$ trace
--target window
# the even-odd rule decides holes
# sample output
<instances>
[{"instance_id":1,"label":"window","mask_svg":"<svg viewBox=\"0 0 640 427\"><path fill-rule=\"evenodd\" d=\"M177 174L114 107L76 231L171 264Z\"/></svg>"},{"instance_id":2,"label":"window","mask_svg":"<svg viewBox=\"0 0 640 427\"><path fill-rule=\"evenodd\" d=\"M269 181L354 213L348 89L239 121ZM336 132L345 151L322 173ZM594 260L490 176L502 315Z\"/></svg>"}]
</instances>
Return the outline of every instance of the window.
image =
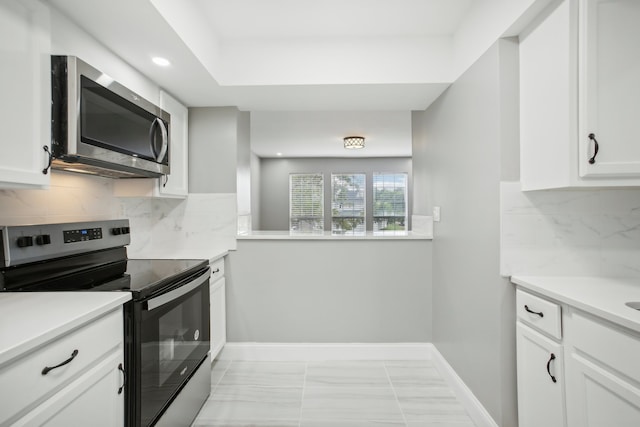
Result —
<instances>
[{"instance_id":1,"label":"window","mask_svg":"<svg viewBox=\"0 0 640 427\"><path fill-rule=\"evenodd\" d=\"M407 219L407 173L373 173L373 228L374 234L394 234L398 232L404 233L406 229Z\"/></svg>"},{"instance_id":2,"label":"window","mask_svg":"<svg viewBox=\"0 0 640 427\"><path fill-rule=\"evenodd\" d=\"M312 232L323 232L324 228L324 187L323 174L319 173L313 174L290 174L290 221L289 228L291 231Z\"/></svg>"},{"instance_id":3,"label":"window","mask_svg":"<svg viewBox=\"0 0 640 427\"><path fill-rule=\"evenodd\" d=\"M409 174L405 172L395 172L337 173L324 172L320 173L289 173L289 230L293 232L322 234L326 230L330 230L333 235L362 236L371 231L375 235L405 235L409 228ZM325 179L331 187L325 188Z\"/></svg>"},{"instance_id":4,"label":"window","mask_svg":"<svg viewBox=\"0 0 640 427\"><path fill-rule=\"evenodd\" d=\"M366 210L365 205L365 193L366 189L365 182L365 174L331 174L332 193L331 216L332 220L331 227L332 234L339 235L364 235L366 230L365 221Z\"/></svg>"}]
</instances>

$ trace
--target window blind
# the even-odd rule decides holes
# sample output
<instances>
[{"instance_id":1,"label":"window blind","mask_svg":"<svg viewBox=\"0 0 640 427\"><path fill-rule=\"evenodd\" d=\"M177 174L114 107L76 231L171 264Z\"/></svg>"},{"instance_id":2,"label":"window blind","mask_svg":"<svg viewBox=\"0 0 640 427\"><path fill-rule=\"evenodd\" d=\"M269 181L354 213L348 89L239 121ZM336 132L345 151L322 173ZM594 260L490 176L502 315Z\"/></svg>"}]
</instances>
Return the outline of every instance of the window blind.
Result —
<instances>
[{"instance_id":1,"label":"window blind","mask_svg":"<svg viewBox=\"0 0 640 427\"><path fill-rule=\"evenodd\" d=\"M332 174L332 234L341 235L365 235L365 225L366 207L365 202L366 178L365 174L357 173L359 174Z\"/></svg>"},{"instance_id":2,"label":"window blind","mask_svg":"<svg viewBox=\"0 0 640 427\"><path fill-rule=\"evenodd\" d=\"M405 173L373 173L373 228L374 234L393 234L397 232L405 233L407 221L407 187L408 175Z\"/></svg>"},{"instance_id":3,"label":"window blind","mask_svg":"<svg viewBox=\"0 0 640 427\"><path fill-rule=\"evenodd\" d=\"M309 174L290 174L290 231L295 231L310 232L308 231L322 232L324 228L324 182L322 173L313 173Z\"/></svg>"}]
</instances>

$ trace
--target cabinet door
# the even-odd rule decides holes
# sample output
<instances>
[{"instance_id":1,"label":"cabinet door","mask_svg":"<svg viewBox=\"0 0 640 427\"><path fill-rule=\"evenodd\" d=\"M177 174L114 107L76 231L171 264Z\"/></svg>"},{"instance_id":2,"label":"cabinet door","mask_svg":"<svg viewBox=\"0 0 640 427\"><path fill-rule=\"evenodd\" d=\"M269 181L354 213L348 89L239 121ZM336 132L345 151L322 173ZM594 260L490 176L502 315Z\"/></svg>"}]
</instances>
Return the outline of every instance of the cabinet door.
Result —
<instances>
[{"instance_id":1,"label":"cabinet door","mask_svg":"<svg viewBox=\"0 0 640 427\"><path fill-rule=\"evenodd\" d=\"M49 173L43 174L43 169L47 166L48 156L43 147L50 148L50 111L51 105L49 12L46 6L35 0L3 0L0 4L0 67L2 74L0 81L0 153L0 188L21 187L46 187L49 183Z\"/></svg>"},{"instance_id":2,"label":"cabinet door","mask_svg":"<svg viewBox=\"0 0 640 427\"><path fill-rule=\"evenodd\" d=\"M188 109L164 91L160 91L160 107L171 114L170 134L170 157L171 173L167 176L160 179L159 186L160 195L169 196L186 197L188 193Z\"/></svg>"},{"instance_id":3,"label":"cabinet door","mask_svg":"<svg viewBox=\"0 0 640 427\"><path fill-rule=\"evenodd\" d=\"M567 366L568 380L567 384L568 418L570 425L586 427L614 426L619 427L636 427L640 425L640 389L633 385L604 366L594 361L590 361L576 353L571 353Z\"/></svg>"},{"instance_id":4,"label":"cabinet door","mask_svg":"<svg viewBox=\"0 0 640 427\"><path fill-rule=\"evenodd\" d=\"M579 161L580 175L584 177L640 177L640 138L638 127L640 120L640 2L636 0L582 0L580 4L580 17L579 118ZM598 151L593 160L595 150L596 140L598 144ZM588 138L593 133L593 139Z\"/></svg>"},{"instance_id":5,"label":"cabinet door","mask_svg":"<svg viewBox=\"0 0 640 427\"><path fill-rule=\"evenodd\" d=\"M562 346L518 322L517 327L517 376L519 427L565 427L563 353Z\"/></svg>"},{"instance_id":6,"label":"cabinet door","mask_svg":"<svg viewBox=\"0 0 640 427\"><path fill-rule=\"evenodd\" d=\"M226 342L226 299L225 278L222 277L211 284L211 359L213 360L220 352Z\"/></svg>"},{"instance_id":7,"label":"cabinet door","mask_svg":"<svg viewBox=\"0 0 640 427\"><path fill-rule=\"evenodd\" d=\"M124 377L118 366L123 362L123 353L121 349L107 357L90 370L32 411L13 425L14 427L23 426L67 427L77 425L89 425L97 427L121 427L124 423L124 392L118 394L119 388L123 385Z\"/></svg>"}]
</instances>

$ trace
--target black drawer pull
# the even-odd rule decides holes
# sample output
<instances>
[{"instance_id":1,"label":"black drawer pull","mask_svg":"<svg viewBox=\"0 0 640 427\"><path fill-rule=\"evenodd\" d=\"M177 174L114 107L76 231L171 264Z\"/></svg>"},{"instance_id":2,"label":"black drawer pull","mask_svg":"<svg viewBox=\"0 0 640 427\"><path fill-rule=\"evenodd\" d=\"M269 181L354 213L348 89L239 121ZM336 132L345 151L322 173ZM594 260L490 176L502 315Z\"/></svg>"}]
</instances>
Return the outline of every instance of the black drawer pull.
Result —
<instances>
[{"instance_id":1,"label":"black drawer pull","mask_svg":"<svg viewBox=\"0 0 640 427\"><path fill-rule=\"evenodd\" d=\"M220 268L217 268L216 270L211 273L214 274L220 272Z\"/></svg>"},{"instance_id":2,"label":"black drawer pull","mask_svg":"<svg viewBox=\"0 0 640 427\"><path fill-rule=\"evenodd\" d=\"M548 374L551 378L553 382L554 383L558 382L557 381L555 377L550 372L550 363L557 357L552 353L551 352L550 357L546 365L547 372Z\"/></svg>"},{"instance_id":3,"label":"black drawer pull","mask_svg":"<svg viewBox=\"0 0 640 427\"><path fill-rule=\"evenodd\" d=\"M541 312L536 312L529 309L527 305L524 305L525 310L530 313L535 314L541 317L541 318L544 317L543 313Z\"/></svg>"},{"instance_id":4,"label":"black drawer pull","mask_svg":"<svg viewBox=\"0 0 640 427\"><path fill-rule=\"evenodd\" d=\"M79 353L77 349L75 349L72 353L70 358L66 360L59 364L52 367L47 367L43 368L42 373L42 375L45 375L52 370L65 365L71 362L78 354Z\"/></svg>"}]
</instances>

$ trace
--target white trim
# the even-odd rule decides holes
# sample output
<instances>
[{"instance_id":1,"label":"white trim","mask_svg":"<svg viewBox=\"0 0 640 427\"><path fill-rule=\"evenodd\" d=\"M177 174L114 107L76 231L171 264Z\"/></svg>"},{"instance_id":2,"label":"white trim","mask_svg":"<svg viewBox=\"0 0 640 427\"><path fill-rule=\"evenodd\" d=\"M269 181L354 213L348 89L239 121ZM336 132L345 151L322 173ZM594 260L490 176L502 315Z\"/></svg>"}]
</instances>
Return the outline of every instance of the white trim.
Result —
<instances>
[{"instance_id":1,"label":"white trim","mask_svg":"<svg viewBox=\"0 0 640 427\"><path fill-rule=\"evenodd\" d=\"M431 359L433 363L450 387L452 388L461 404L464 406L474 423L478 427L498 427L498 425L481 403L440 353L434 345L431 349Z\"/></svg>"},{"instance_id":2,"label":"white trim","mask_svg":"<svg viewBox=\"0 0 640 427\"><path fill-rule=\"evenodd\" d=\"M231 343L227 342L217 359L224 360L280 361L314 361L337 360L430 360L433 346L429 343L290 343Z\"/></svg>"}]
</instances>

